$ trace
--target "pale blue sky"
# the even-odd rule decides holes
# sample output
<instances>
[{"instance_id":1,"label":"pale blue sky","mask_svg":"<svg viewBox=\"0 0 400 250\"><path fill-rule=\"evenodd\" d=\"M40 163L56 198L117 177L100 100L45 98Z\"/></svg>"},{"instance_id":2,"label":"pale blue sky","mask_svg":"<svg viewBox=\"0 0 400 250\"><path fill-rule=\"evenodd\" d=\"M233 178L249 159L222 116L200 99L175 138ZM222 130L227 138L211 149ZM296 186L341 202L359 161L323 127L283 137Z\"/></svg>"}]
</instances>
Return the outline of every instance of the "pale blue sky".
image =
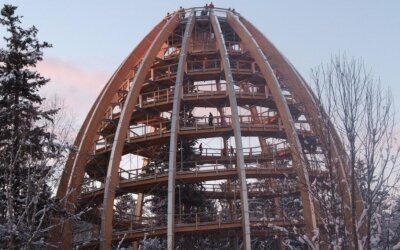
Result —
<instances>
[{"instance_id":1,"label":"pale blue sky","mask_svg":"<svg viewBox=\"0 0 400 250\"><path fill-rule=\"evenodd\" d=\"M166 0L162 1L143 1L123 0L113 1L87 0L83 1L71 0L51 0L19 1L0 0L1 3L12 3L19 6L18 13L24 16L23 21L24 25L36 25L39 29L39 38L53 43L54 48L44 51L48 65L57 65L57 74L48 73L53 80L51 91L57 90L60 96L64 96L80 121L87 111L102 87L120 63L154 25L162 19L166 13L177 9L181 6L186 7L204 6L208 2L191 0L183 1ZM362 57L369 68L381 79L385 86L390 86L395 97L400 97L400 1L350 1L346 0L330 1L269 1L265 0L253 1L234 1L217 0L213 2L216 7L234 8L264 33L293 64L308 81L310 77L310 69L329 60L330 56L339 52L346 52L348 56ZM87 89L78 91L80 78ZM396 99L397 112L399 115L400 101Z\"/></svg>"}]
</instances>

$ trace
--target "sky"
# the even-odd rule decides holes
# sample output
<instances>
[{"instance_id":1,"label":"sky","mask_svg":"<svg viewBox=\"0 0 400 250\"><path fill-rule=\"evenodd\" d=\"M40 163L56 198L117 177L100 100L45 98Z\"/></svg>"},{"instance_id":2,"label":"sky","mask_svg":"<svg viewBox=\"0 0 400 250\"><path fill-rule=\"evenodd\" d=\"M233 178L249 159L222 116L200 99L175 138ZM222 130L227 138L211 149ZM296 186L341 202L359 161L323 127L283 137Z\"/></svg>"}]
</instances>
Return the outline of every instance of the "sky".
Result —
<instances>
[{"instance_id":1,"label":"sky","mask_svg":"<svg viewBox=\"0 0 400 250\"><path fill-rule=\"evenodd\" d=\"M123 0L114 1L92 0L79 1L75 0L31 0L0 0L0 4L9 3L18 6L17 13L23 16L22 22L25 27L35 25L39 30L39 39L53 43L53 48L45 50L45 60L39 64L38 68L41 73L53 80L41 91L49 96L56 94L65 101L67 108L75 114L78 125L82 122L95 99L112 74L128 54L143 38L167 13L176 10L181 6L185 8L204 6L209 1L181 0L145 1ZM400 114L400 73L400 1L345 0L329 1L291 1L285 0L275 1L261 0L257 1L225 0L212 1L216 7L233 8L256 26L293 64L306 80L310 79L310 69L330 60L331 56L340 53L345 53L350 57L362 58L367 66L376 77L380 78L385 87L390 87L395 98L396 114ZM0 36L4 36L4 30L0 30Z\"/></svg>"}]
</instances>

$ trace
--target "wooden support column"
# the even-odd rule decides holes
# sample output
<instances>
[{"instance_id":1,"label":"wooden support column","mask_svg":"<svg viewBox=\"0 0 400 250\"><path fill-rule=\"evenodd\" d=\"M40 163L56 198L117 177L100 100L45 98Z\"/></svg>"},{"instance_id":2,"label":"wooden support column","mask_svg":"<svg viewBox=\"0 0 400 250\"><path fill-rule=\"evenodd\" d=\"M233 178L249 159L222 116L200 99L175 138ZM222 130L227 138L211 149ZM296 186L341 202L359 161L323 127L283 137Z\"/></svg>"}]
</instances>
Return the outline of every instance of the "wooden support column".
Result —
<instances>
[{"instance_id":1,"label":"wooden support column","mask_svg":"<svg viewBox=\"0 0 400 250\"><path fill-rule=\"evenodd\" d=\"M134 212L135 218L134 217L135 222L140 222L139 218L143 217L142 216L143 207L144 197L144 193L138 193L138 195ZM142 170L141 172L143 173L145 172L145 168L144 167L148 164L149 160L148 159L144 159L143 161ZM139 248L139 241L134 241L132 246L133 248L133 250L138 250ZM152 126L151 128L152 132L154 129Z\"/></svg>"},{"instance_id":2,"label":"wooden support column","mask_svg":"<svg viewBox=\"0 0 400 250\"><path fill-rule=\"evenodd\" d=\"M222 126L223 121L227 122L226 121L225 113L223 107L217 107L217 112L218 110L219 115L221 118L221 124ZM228 154L228 144L227 137L223 137L223 153L227 154L225 156L229 155ZM216 82L216 88L219 93L221 90L221 84L219 78ZM223 154L222 155L223 157Z\"/></svg>"},{"instance_id":3,"label":"wooden support column","mask_svg":"<svg viewBox=\"0 0 400 250\"><path fill-rule=\"evenodd\" d=\"M139 219L142 215L144 196L144 194L139 192L136 204L134 213L135 217L134 218L134 222L140 222ZM132 245L133 249L134 250L138 250L139 248L140 241L133 241Z\"/></svg>"},{"instance_id":4,"label":"wooden support column","mask_svg":"<svg viewBox=\"0 0 400 250\"><path fill-rule=\"evenodd\" d=\"M133 110L135 106L145 78L160 48L172 31L176 28L179 23L179 16L176 12L167 22L152 43L145 55L141 64L138 69L137 73L133 79L132 85L129 91L125 102L123 108L116 132L108 166L105 184L105 189L103 203L103 208L101 221L100 242L100 248L106 250L111 248L112 234L113 208L116 188L119 186L119 178L118 171L122 153Z\"/></svg>"},{"instance_id":5,"label":"wooden support column","mask_svg":"<svg viewBox=\"0 0 400 250\"><path fill-rule=\"evenodd\" d=\"M309 244L311 244L318 249L318 244L313 244L312 242L318 230L313 199L309 191L311 190L311 186L307 169L305 165L305 160L302 151L302 147L297 134L293 118L291 114L286 100L282 94L282 90L276 77L266 57L255 40L246 28L234 14L228 12L227 17L227 22L239 36L244 43L260 68L261 72L267 83L276 103L290 146L292 155L293 163L298 175L302 187L300 191L303 205L303 212Z\"/></svg>"},{"instance_id":6,"label":"wooden support column","mask_svg":"<svg viewBox=\"0 0 400 250\"><path fill-rule=\"evenodd\" d=\"M326 123L321 124L321 116L323 121L330 121L324 110L320 110L318 98L313 93L311 89L293 66L266 37L249 22L241 17L243 23L255 39L260 45L261 49L271 57L271 61L278 67L287 80L286 82L287 86L294 90L292 94L296 99L302 102L308 115L307 119L310 124L312 129L317 133L326 152L330 151L333 159L337 159L337 164L335 170L336 178L341 181L338 182L345 209L345 220L346 230L351 236L353 233L351 211L351 192L349 183L351 182L349 176L350 168L346 151L332 123L328 122L328 128L331 133L327 134L323 127ZM356 193L356 207L357 219L362 221L358 233L359 240L367 234L366 222L361 217L364 210L364 204L357 184ZM356 246L349 246L348 247L353 248Z\"/></svg>"},{"instance_id":7,"label":"wooden support column","mask_svg":"<svg viewBox=\"0 0 400 250\"><path fill-rule=\"evenodd\" d=\"M249 216L248 195L246 178L244 158L243 153L243 148L241 138L241 131L236 96L234 88L234 81L232 73L230 66L229 56L225 44L225 40L223 35L221 29L217 16L214 15L214 11L212 9L210 12L210 17L213 29L216 36L217 42L217 46L219 49L221 60L222 65L224 70L227 90L231 109L232 117L232 124L234 132L235 141L236 147L236 168L238 173L240 188L241 206L243 234L243 239L244 249L249 250L251 249L250 225Z\"/></svg>"},{"instance_id":8,"label":"wooden support column","mask_svg":"<svg viewBox=\"0 0 400 250\"><path fill-rule=\"evenodd\" d=\"M80 130L75 143L77 149L77 153L71 153L68 158L57 193L57 197L61 199L65 199L64 208L72 214L75 210L75 204L80 193L82 183L85 172L84 166L92 152L92 147L102 120L104 117L104 113L111 104L114 98L125 78L129 73L133 65L137 65L160 30L165 24L167 20L163 20L153 28L153 29L131 53L117 69L101 92L91 109L89 114L85 120L84 124ZM55 223L65 224L62 230L50 230L52 248L72 249L72 229L70 223L63 222L66 218L61 220L52 220L52 226Z\"/></svg>"},{"instance_id":9,"label":"wooden support column","mask_svg":"<svg viewBox=\"0 0 400 250\"><path fill-rule=\"evenodd\" d=\"M272 153L270 147L266 141L263 137L258 137L262 152L265 156L268 153ZM279 218L282 218L283 216L282 210L280 210L281 206L280 198L275 196L274 200L275 210L275 214L279 216ZM265 121L260 121L258 112L256 108L257 107L251 107L250 110L252 118L252 119L258 123L264 122ZM271 188L276 191L278 184L276 179L271 179ZM242 88L244 92L249 92L249 87L248 82L246 82L242 84ZM281 239L278 240L281 241Z\"/></svg>"},{"instance_id":10,"label":"wooden support column","mask_svg":"<svg viewBox=\"0 0 400 250\"><path fill-rule=\"evenodd\" d=\"M173 107L171 119L170 145L169 156L168 183L167 227L167 246L169 250L174 250L175 240L175 189L176 185L175 181L176 175L176 164L177 144L179 128L179 117L180 107L182 95L182 87L185 71L185 67L187 55L188 47L188 41L191 34L194 26L195 17L193 9L186 25L179 58L178 69L177 73L176 78L173 101Z\"/></svg>"},{"instance_id":11,"label":"wooden support column","mask_svg":"<svg viewBox=\"0 0 400 250\"><path fill-rule=\"evenodd\" d=\"M223 139L223 151L221 155L222 156L229 157L227 156L232 157L234 156L230 156L227 137L224 136ZM234 218L235 212L235 203L234 199L230 199L229 202L229 210L231 218ZM236 192L235 187L233 190L232 187L232 183L231 179L227 179L226 188L226 192ZM222 107L217 107L217 109L220 115L221 119L221 124L223 119L226 121L225 119L225 115L224 111ZM217 91L221 91L221 84L219 79L216 83ZM226 164L225 167L229 168L232 164L230 163L228 164Z\"/></svg>"}]
</instances>

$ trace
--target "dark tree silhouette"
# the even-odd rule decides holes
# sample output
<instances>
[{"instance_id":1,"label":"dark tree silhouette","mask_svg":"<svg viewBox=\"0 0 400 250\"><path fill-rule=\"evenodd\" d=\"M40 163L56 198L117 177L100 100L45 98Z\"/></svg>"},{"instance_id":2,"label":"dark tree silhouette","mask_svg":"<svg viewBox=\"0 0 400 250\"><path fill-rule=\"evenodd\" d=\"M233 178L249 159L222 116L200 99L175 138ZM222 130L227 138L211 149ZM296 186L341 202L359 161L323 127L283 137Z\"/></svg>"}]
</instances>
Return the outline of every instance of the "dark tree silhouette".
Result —
<instances>
[{"instance_id":1,"label":"dark tree silhouette","mask_svg":"<svg viewBox=\"0 0 400 250\"><path fill-rule=\"evenodd\" d=\"M15 14L17 7L5 4L1 11L0 22L1 28L6 29L5 47L0 49L0 191L0 245L4 246L9 249L31 248L41 243L44 235L44 228L48 226L48 211L52 206L49 179L52 173L52 166L62 156L60 144L56 143L56 138L47 125L52 122L52 117L57 113L58 109L44 109L42 103L45 99L39 95L38 90L50 80L42 76L35 70L36 64L43 59L42 49L52 47L48 42L40 42L36 37L38 30L35 26L25 29L21 27L20 16Z\"/></svg>"}]
</instances>

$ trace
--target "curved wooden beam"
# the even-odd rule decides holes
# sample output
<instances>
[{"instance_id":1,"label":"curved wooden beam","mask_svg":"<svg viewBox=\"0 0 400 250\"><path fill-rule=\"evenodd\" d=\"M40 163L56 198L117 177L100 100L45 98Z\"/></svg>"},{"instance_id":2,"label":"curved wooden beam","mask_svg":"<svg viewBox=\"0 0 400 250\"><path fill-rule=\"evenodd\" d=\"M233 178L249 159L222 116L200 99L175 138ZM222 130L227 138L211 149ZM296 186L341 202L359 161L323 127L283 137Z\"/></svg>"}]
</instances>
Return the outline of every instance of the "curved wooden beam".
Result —
<instances>
[{"instance_id":1,"label":"curved wooden beam","mask_svg":"<svg viewBox=\"0 0 400 250\"><path fill-rule=\"evenodd\" d=\"M296 100L300 100L308 114L308 121L313 129L317 134L326 152L330 152L331 158L336 159L337 167L336 172L338 180L339 188L344 203L345 215L345 222L346 230L351 236L353 233L353 220L351 216L351 191L349 183L351 182L348 173L351 171L348 162L347 154L342 142L328 116L325 111L321 107L319 101L306 82L293 66L279 51L261 32L245 19L241 18L242 21L259 44L263 51L269 56L271 61L277 66L281 72L288 80L285 84L293 90L292 93ZM359 228L358 235L359 240L366 235L366 229L365 222L362 217L364 209L364 205L358 185L356 189L356 202L357 220L364 224ZM321 121L321 116L323 121L328 121L329 130L331 131L328 137Z\"/></svg>"},{"instance_id":2,"label":"curved wooden beam","mask_svg":"<svg viewBox=\"0 0 400 250\"><path fill-rule=\"evenodd\" d=\"M169 35L179 24L179 17L178 12L169 18L167 22L152 42L143 59L135 76L134 77L121 113L121 116L117 128L112 149L105 182L105 190L101 222L101 229L100 233L101 249L111 249L112 231L113 207L114 204L115 190L119 183L118 172L123 148L127 135L130 119L131 121L132 112L137 102L138 96L148 71L152 64L163 43L165 42Z\"/></svg>"},{"instance_id":3,"label":"curved wooden beam","mask_svg":"<svg viewBox=\"0 0 400 250\"><path fill-rule=\"evenodd\" d=\"M227 13L227 21L233 29L247 46L247 48L254 59L259 66L262 74L265 79L275 101L289 142L293 158L293 164L297 171L300 181L305 186L301 191L301 195L303 206L304 219L306 224L307 235L310 241L316 236L318 230L313 199L309 191L311 190L311 186L307 169L305 165L305 160L302 151L302 147L295 127L293 118L290 112L287 102L282 93L282 90L276 77L266 57L256 41L244 25L240 21L238 17L231 13Z\"/></svg>"},{"instance_id":4,"label":"curved wooden beam","mask_svg":"<svg viewBox=\"0 0 400 250\"><path fill-rule=\"evenodd\" d=\"M164 19L155 26L142 41L121 64L104 87L85 120L84 124L80 130L74 146L77 148L77 153L73 153L69 155L57 194L60 199L66 199L64 206L68 211L73 212L75 209L74 205L80 192L80 187L82 184L85 171L84 167L90 155L95 138L105 112L110 105L114 97L121 85L127 78L132 70L132 65L137 65L160 30L168 20ZM72 248L71 242L68 240L72 238L72 230L67 223L64 229L57 232L52 245L58 246L61 239L62 243L62 248L67 249Z\"/></svg>"},{"instance_id":5,"label":"curved wooden beam","mask_svg":"<svg viewBox=\"0 0 400 250\"><path fill-rule=\"evenodd\" d=\"M229 56L225 45L225 41L217 16L214 15L214 11L210 10L210 17L213 29L216 37L222 64L224 71L227 91L229 98L230 105L232 116L232 125L234 134L236 149L236 167L238 174L240 185L241 210L242 216L244 249L249 250L251 249L250 222L249 215L248 196L246 176L244 159L243 152L242 139L238 108L234 86L234 81L230 65Z\"/></svg>"},{"instance_id":6,"label":"curved wooden beam","mask_svg":"<svg viewBox=\"0 0 400 250\"><path fill-rule=\"evenodd\" d=\"M184 36L182 42L181 49L179 57L178 69L176 79L174 93L173 107L171 119L170 145L169 156L168 185L168 194L167 217L167 245L168 249L173 250L174 248L174 238L175 234L174 230L175 226L175 190L176 186L175 182L176 174L176 164L177 144L179 128L179 115L181 103L182 95L182 86L184 77L185 69L188 47L188 41L190 36L191 36L194 25L195 15L193 9L186 25L185 30Z\"/></svg>"}]
</instances>

